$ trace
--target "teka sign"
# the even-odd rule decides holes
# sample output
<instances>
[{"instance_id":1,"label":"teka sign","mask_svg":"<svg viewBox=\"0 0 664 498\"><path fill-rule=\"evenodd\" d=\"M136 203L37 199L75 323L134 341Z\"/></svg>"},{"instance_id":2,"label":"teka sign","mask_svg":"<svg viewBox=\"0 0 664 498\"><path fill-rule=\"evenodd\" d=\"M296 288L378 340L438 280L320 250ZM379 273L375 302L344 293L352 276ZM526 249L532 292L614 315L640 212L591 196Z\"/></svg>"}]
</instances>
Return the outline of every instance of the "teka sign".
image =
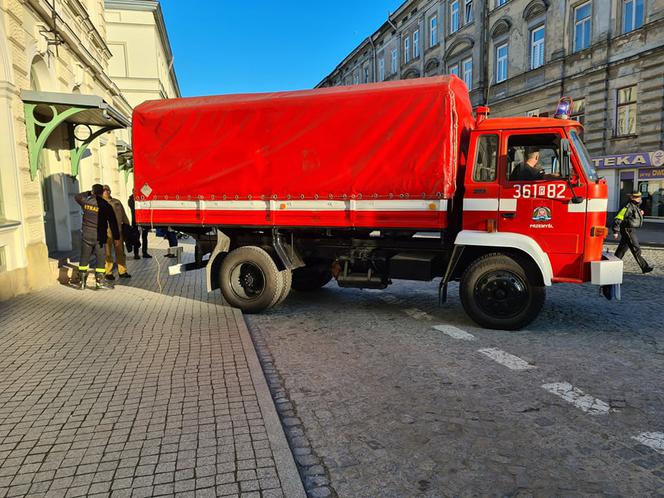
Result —
<instances>
[{"instance_id":1,"label":"teka sign","mask_svg":"<svg viewBox=\"0 0 664 498\"><path fill-rule=\"evenodd\" d=\"M657 150L659 151L612 155L595 158L593 160L595 168L628 168L659 167L664 166L664 150Z\"/></svg>"}]
</instances>

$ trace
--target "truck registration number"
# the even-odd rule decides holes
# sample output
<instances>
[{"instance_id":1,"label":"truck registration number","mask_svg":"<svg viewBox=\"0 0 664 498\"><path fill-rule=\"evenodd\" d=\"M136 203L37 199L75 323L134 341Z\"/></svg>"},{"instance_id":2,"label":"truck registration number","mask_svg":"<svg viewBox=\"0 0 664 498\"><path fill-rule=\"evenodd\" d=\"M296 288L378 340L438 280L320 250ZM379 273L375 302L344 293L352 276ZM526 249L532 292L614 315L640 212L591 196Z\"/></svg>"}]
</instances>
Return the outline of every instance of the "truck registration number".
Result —
<instances>
[{"instance_id":1,"label":"truck registration number","mask_svg":"<svg viewBox=\"0 0 664 498\"><path fill-rule=\"evenodd\" d=\"M558 183L550 183L552 184L534 185L515 185L515 189L514 198L549 198L564 199L564 193L567 185Z\"/></svg>"}]
</instances>

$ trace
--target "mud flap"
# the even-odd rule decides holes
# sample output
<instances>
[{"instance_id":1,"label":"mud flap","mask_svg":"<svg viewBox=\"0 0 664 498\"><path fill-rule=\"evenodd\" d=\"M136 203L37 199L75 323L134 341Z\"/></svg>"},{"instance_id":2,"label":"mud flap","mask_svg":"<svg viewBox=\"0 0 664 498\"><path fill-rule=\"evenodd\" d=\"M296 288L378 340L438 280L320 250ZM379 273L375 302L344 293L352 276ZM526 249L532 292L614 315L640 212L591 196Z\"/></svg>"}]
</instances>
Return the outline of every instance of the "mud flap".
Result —
<instances>
[{"instance_id":1,"label":"mud flap","mask_svg":"<svg viewBox=\"0 0 664 498\"><path fill-rule=\"evenodd\" d=\"M608 285L604 285L600 286L600 294L604 296L607 300L611 300L615 299L617 301L621 301L621 284L610 284Z\"/></svg>"}]
</instances>

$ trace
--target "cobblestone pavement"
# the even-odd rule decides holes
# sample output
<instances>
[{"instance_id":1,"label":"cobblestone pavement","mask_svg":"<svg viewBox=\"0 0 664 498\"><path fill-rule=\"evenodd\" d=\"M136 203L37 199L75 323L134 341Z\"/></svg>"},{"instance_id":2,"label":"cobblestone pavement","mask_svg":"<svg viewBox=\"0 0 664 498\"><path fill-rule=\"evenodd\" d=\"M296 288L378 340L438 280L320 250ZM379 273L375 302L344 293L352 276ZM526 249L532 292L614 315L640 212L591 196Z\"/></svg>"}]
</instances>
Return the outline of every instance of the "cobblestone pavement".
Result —
<instances>
[{"instance_id":1,"label":"cobblestone pavement","mask_svg":"<svg viewBox=\"0 0 664 498\"><path fill-rule=\"evenodd\" d=\"M272 367L286 389L275 396L287 409L291 425L302 421L301 446L311 444L312 456L320 458L336 492L341 497L397 496L664 496L664 249L645 250L645 255L658 269L643 277L629 254L626 258L626 271L622 302L607 302L589 285L558 285L549 289L543 314L525 331L507 332L478 329L463 313L456 286L450 289L450 301L442 307L437 306L437 283L398 282L383 292L340 289L333 282L317 293L292 293L282 306L266 314L246 317L255 339L271 352Z\"/></svg>"},{"instance_id":2,"label":"cobblestone pavement","mask_svg":"<svg viewBox=\"0 0 664 498\"><path fill-rule=\"evenodd\" d=\"M119 282L114 290L79 291L60 285L0 304L0 496L235 496L258 497L305 496L247 329L239 312L218 304L219 294L206 295L202 271L168 278L161 239L152 250L154 260L128 261L132 280ZM184 257L193 259L192 245L187 245ZM157 282L157 270L161 270L161 282Z\"/></svg>"}]
</instances>

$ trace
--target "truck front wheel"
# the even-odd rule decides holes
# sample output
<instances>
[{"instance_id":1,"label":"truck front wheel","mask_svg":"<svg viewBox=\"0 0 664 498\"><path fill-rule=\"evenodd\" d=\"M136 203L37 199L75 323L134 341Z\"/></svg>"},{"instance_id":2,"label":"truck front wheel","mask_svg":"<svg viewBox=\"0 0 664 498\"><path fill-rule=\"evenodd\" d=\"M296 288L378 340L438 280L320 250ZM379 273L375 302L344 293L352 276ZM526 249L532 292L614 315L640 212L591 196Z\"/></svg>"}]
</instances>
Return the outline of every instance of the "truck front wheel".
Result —
<instances>
[{"instance_id":1,"label":"truck front wheel","mask_svg":"<svg viewBox=\"0 0 664 498\"><path fill-rule=\"evenodd\" d=\"M530 280L523 264L513 257L504 254L492 253L477 259L468 266L462 277L460 285L460 298L466 313L477 323L485 328L507 330L515 330L526 326L537 317L545 301L545 287Z\"/></svg>"},{"instance_id":2,"label":"truck front wheel","mask_svg":"<svg viewBox=\"0 0 664 498\"><path fill-rule=\"evenodd\" d=\"M232 306L239 308L246 313L256 313L264 310L277 303L282 294L283 278L274 262L268 253L259 247L251 246L244 246L231 251L223 260L220 270L220 286L224 299Z\"/></svg>"}]
</instances>

